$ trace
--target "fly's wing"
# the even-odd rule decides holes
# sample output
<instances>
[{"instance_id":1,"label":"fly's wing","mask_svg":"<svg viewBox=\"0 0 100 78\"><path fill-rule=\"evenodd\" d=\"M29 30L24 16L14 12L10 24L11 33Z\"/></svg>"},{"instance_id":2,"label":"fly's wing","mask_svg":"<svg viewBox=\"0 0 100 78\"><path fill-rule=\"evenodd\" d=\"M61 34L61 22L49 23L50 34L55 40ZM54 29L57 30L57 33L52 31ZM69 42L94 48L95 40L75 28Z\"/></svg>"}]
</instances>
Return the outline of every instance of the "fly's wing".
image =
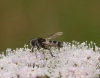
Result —
<instances>
[{"instance_id":1,"label":"fly's wing","mask_svg":"<svg viewBox=\"0 0 100 78\"><path fill-rule=\"evenodd\" d=\"M47 45L50 46L58 47L58 45L53 43L47 42L42 42L42 45L43 43L46 47Z\"/></svg>"},{"instance_id":2,"label":"fly's wing","mask_svg":"<svg viewBox=\"0 0 100 78\"><path fill-rule=\"evenodd\" d=\"M56 33L51 35L43 39L52 39L62 35L64 33L62 32L58 32Z\"/></svg>"}]
</instances>

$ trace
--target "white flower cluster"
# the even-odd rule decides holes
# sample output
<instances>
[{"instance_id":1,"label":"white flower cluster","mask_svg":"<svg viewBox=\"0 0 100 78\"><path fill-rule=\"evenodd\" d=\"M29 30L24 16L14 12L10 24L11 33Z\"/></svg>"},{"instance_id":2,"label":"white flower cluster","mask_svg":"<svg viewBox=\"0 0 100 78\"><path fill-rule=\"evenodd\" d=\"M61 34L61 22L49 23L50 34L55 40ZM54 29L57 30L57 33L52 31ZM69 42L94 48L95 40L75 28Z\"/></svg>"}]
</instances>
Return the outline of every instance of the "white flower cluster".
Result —
<instances>
[{"instance_id":1,"label":"white flower cluster","mask_svg":"<svg viewBox=\"0 0 100 78\"><path fill-rule=\"evenodd\" d=\"M0 78L100 78L100 48L98 48L92 41L91 43L87 45L87 42L84 42L80 44L79 42L73 41L72 44L67 42L63 42L63 48L60 48L60 50L57 48L52 48L52 54L56 57L51 57L50 52L49 50L44 50L42 49L38 50L34 50L36 51L32 53L28 47L28 45L23 46L26 48L20 48L15 50L11 50L9 47L6 51L6 56L4 55L4 51L0 56Z\"/></svg>"}]
</instances>

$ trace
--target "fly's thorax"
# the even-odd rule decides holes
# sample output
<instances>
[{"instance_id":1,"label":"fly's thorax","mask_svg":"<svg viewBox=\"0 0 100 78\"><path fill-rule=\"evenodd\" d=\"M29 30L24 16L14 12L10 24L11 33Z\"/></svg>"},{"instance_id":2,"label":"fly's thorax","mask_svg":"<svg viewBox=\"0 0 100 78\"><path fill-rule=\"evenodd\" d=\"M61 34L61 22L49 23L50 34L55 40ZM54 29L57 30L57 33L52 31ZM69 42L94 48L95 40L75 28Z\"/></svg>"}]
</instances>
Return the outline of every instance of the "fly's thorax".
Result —
<instances>
[{"instance_id":1,"label":"fly's thorax","mask_svg":"<svg viewBox=\"0 0 100 78\"><path fill-rule=\"evenodd\" d=\"M46 40L42 38L38 38L38 43L41 44L43 43L41 42L46 42Z\"/></svg>"}]
</instances>

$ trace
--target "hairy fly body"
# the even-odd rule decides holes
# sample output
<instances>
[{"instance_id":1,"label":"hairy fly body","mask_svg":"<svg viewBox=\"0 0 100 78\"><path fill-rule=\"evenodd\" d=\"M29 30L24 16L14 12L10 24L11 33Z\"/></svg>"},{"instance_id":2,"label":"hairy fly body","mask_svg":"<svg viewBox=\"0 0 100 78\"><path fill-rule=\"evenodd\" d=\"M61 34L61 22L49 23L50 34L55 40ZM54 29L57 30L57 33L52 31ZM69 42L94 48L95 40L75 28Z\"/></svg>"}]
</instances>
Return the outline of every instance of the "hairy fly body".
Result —
<instances>
[{"instance_id":1,"label":"hairy fly body","mask_svg":"<svg viewBox=\"0 0 100 78\"><path fill-rule=\"evenodd\" d=\"M50 39L52 39L62 35L64 33L62 32L58 32L54 34L53 34L48 37L44 38L36 38L38 39L34 38L33 39L29 41L32 48L32 53L33 51L33 50L36 46L38 50L40 47L46 49L50 50L50 53L53 58L53 55L50 48L52 46L55 47L63 47L61 43L61 42L56 41L52 41ZM50 46L49 48L45 47L47 46ZM51 41L47 41L49 40L50 40Z\"/></svg>"}]
</instances>

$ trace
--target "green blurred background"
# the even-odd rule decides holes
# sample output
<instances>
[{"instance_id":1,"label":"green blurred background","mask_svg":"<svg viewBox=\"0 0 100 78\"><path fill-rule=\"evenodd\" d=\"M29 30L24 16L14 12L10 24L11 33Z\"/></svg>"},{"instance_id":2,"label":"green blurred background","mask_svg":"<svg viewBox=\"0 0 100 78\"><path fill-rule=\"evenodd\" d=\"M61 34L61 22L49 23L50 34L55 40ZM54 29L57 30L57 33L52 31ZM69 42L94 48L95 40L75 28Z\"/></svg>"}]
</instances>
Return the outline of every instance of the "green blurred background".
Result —
<instances>
[{"instance_id":1,"label":"green blurred background","mask_svg":"<svg viewBox=\"0 0 100 78\"><path fill-rule=\"evenodd\" d=\"M53 40L61 41L61 42L65 41L68 42L72 42L72 40L75 40L81 42L88 41L88 42L92 41L95 42L98 47L100 47L100 7L100 0L1 0L0 3L0 52L4 51L8 48L17 49L15 48L20 48L24 46L24 44L29 44L28 41L29 40L33 38L44 37L46 37L56 32L61 31L64 33L62 36L55 39Z\"/></svg>"}]
</instances>

